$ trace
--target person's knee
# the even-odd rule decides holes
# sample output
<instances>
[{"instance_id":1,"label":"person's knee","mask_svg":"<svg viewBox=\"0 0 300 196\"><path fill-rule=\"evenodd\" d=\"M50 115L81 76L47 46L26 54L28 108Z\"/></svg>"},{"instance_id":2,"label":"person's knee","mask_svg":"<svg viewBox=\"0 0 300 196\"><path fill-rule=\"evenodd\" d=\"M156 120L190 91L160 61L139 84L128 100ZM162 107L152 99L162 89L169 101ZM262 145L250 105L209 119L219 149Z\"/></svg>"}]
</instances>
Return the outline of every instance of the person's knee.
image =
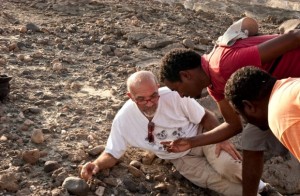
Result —
<instances>
[{"instance_id":1,"label":"person's knee","mask_svg":"<svg viewBox=\"0 0 300 196\"><path fill-rule=\"evenodd\" d=\"M242 164L241 160L234 160L230 155L225 152L222 152L218 159L216 161L214 165L215 167L214 169L222 176L226 178L230 181L237 183L240 183L242 178Z\"/></svg>"}]
</instances>

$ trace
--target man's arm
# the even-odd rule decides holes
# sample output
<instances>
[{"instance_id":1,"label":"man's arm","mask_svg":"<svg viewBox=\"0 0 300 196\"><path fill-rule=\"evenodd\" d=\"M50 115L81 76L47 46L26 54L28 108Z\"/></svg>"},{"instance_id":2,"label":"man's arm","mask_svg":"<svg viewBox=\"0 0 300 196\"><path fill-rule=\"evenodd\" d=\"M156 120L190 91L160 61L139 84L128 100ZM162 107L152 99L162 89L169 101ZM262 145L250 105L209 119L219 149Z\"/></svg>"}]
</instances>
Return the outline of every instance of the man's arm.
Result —
<instances>
[{"instance_id":1,"label":"man's arm","mask_svg":"<svg viewBox=\"0 0 300 196\"><path fill-rule=\"evenodd\" d=\"M287 52L300 47L300 30L293 30L295 31L290 31L289 33L281 35L275 38L262 43L258 45L258 48L261 59L261 63L264 64L271 61L276 59L279 56Z\"/></svg>"},{"instance_id":2,"label":"man's arm","mask_svg":"<svg viewBox=\"0 0 300 196\"><path fill-rule=\"evenodd\" d=\"M81 177L86 180L87 180L91 179L93 175L94 175L100 171L105 169L113 167L118 161L118 159L114 158L111 154L104 152L95 160L96 161L86 163L82 168L81 171Z\"/></svg>"},{"instance_id":3,"label":"man's arm","mask_svg":"<svg viewBox=\"0 0 300 196\"><path fill-rule=\"evenodd\" d=\"M161 142L169 152L181 152L189 149L194 147L207 145L211 144L215 144L226 140L241 132L242 128L241 120L227 100L223 99L223 100L217 103L220 110L224 118L225 122L219 125L219 123L214 120L208 113L204 116L201 122L205 129L210 130L193 137L185 138L181 138L177 140L173 141L167 141ZM209 128L213 128L211 131Z\"/></svg>"},{"instance_id":4,"label":"man's arm","mask_svg":"<svg viewBox=\"0 0 300 196\"><path fill-rule=\"evenodd\" d=\"M220 125L220 123L218 119L217 118L214 113L206 109L205 110L205 114L201 120L200 124L202 125L205 131L206 132Z\"/></svg>"},{"instance_id":5,"label":"man's arm","mask_svg":"<svg viewBox=\"0 0 300 196\"><path fill-rule=\"evenodd\" d=\"M243 187L243 196L256 196L258 191L259 182L261 178L263 170L264 161L263 160L264 156L264 152L262 151L248 151L244 150L243 152L242 175L243 179L242 183Z\"/></svg>"},{"instance_id":6,"label":"man's arm","mask_svg":"<svg viewBox=\"0 0 300 196\"><path fill-rule=\"evenodd\" d=\"M189 140L191 147L201 146L221 142L234 136L241 132L242 128L242 124L239 116L234 110L227 100L223 99L222 101L218 102L217 102L219 109L221 112L224 118L225 122L217 126L211 130L199 135L194 137L191 137Z\"/></svg>"}]
</instances>

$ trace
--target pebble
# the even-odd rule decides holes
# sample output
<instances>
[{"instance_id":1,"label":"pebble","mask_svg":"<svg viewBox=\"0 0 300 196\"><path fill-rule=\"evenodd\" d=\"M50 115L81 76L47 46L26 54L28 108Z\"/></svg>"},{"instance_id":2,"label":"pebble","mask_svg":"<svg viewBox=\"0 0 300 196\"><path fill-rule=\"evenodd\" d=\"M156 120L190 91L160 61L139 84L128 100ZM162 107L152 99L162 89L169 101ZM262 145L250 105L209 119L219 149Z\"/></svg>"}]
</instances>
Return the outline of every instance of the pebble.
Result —
<instances>
[{"instance_id":1,"label":"pebble","mask_svg":"<svg viewBox=\"0 0 300 196\"><path fill-rule=\"evenodd\" d=\"M57 161L46 161L44 167L44 171L47 172L51 172L59 168L60 168L60 166Z\"/></svg>"},{"instance_id":2,"label":"pebble","mask_svg":"<svg viewBox=\"0 0 300 196\"><path fill-rule=\"evenodd\" d=\"M88 149L88 154L94 156L98 156L99 155L104 151L105 147L104 145L100 145L98 146L97 146L89 150Z\"/></svg>"},{"instance_id":3,"label":"pebble","mask_svg":"<svg viewBox=\"0 0 300 196\"><path fill-rule=\"evenodd\" d=\"M145 153L144 157L142 159L142 163L146 165L151 165L153 161L156 157L156 155L155 154L151 152L146 152L148 153Z\"/></svg>"},{"instance_id":4,"label":"pebble","mask_svg":"<svg viewBox=\"0 0 300 196\"><path fill-rule=\"evenodd\" d=\"M129 165L134 167L138 169L141 168L142 163L136 160L132 160Z\"/></svg>"},{"instance_id":5,"label":"pebble","mask_svg":"<svg viewBox=\"0 0 300 196\"><path fill-rule=\"evenodd\" d=\"M27 150L22 153L22 159L27 163L34 164L39 160L40 156L40 151L38 149L35 149L31 150Z\"/></svg>"},{"instance_id":6,"label":"pebble","mask_svg":"<svg viewBox=\"0 0 300 196\"><path fill-rule=\"evenodd\" d=\"M27 31L27 30L26 26L23 26L18 30L22 33L26 33Z\"/></svg>"},{"instance_id":7,"label":"pebble","mask_svg":"<svg viewBox=\"0 0 300 196\"><path fill-rule=\"evenodd\" d=\"M0 56L0 65L5 65L7 61L6 58L1 57L3 58L1 58Z\"/></svg>"},{"instance_id":8,"label":"pebble","mask_svg":"<svg viewBox=\"0 0 300 196\"><path fill-rule=\"evenodd\" d=\"M128 171L134 176L138 178L144 176L144 173L140 170L135 167L134 167L130 165L126 166L128 167Z\"/></svg>"},{"instance_id":9,"label":"pebble","mask_svg":"<svg viewBox=\"0 0 300 196\"><path fill-rule=\"evenodd\" d=\"M13 192L17 192L15 191L19 190L19 185L17 184L17 180L18 180L16 176L13 172L7 171L5 172L3 174L3 171L0 175L0 190L5 190Z\"/></svg>"},{"instance_id":10,"label":"pebble","mask_svg":"<svg viewBox=\"0 0 300 196\"><path fill-rule=\"evenodd\" d=\"M95 192L96 195L99 196L103 196L104 195L105 187L99 186Z\"/></svg>"},{"instance_id":11,"label":"pebble","mask_svg":"<svg viewBox=\"0 0 300 196\"><path fill-rule=\"evenodd\" d=\"M192 40L188 39L184 39L182 43L183 43L183 45L191 49L194 49L195 47L195 45Z\"/></svg>"},{"instance_id":12,"label":"pebble","mask_svg":"<svg viewBox=\"0 0 300 196\"><path fill-rule=\"evenodd\" d=\"M58 62L54 63L53 63L52 67L54 71L59 71L63 70L63 66L62 63Z\"/></svg>"},{"instance_id":13,"label":"pebble","mask_svg":"<svg viewBox=\"0 0 300 196\"><path fill-rule=\"evenodd\" d=\"M160 191L167 190L168 189L168 185L166 183L162 183L162 182L158 184L153 188Z\"/></svg>"},{"instance_id":14,"label":"pebble","mask_svg":"<svg viewBox=\"0 0 300 196\"><path fill-rule=\"evenodd\" d=\"M23 124L27 126L35 125L34 124L34 122L32 120L26 119ZM23 113L23 112L22 111L22 113Z\"/></svg>"},{"instance_id":15,"label":"pebble","mask_svg":"<svg viewBox=\"0 0 300 196\"><path fill-rule=\"evenodd\" d=\"M33 23L30 23L26 24L26 26L27 32L29 30L33 32L37 32L40 31L40 28L36 25Z\"/></svg>"},{"instance_id":16,"label":"pebble","mask_svg":"<svg viewBox=\"0 0 300 196\"><path fill-rule=\"evenodd\" d=\"M89 187L87 183L83 179L76 177L67 177L64 181L62 185L62 187L66 189L69 193L78 196L87 196L89 191Z\"/></svg>"},{"instance_id":17,"label":"pebble","mask_svg":"<svg viewBox=\"0 0 300 196\"><path fill-rule=\"evenodd\" d=\"M115 187L119 185L117 184L119 184L117 179L112 177L107 177L109 178L105 178L104 177L103 182L109 185Z\"/></svg>"},{"instance_id":18,"label":"pebble","mask_svg":"<svg viewBox=\"0 0 300 196\"><path fill-rule=\"evenodd\" d=\"M138 183L137 183L130 178L126 178L122 180L123 183L127 190L128 189L130 192L135 193L139 191L139 187Z\"/></svg>"},{"instance_id":19,"label":"pebble","mask_svg":"<svg viewBox=\"0 0 300 196\"><path fill-rule=\"evenodd\" d=\"M0 138L0 141L3 142L7 141L9 139L5 136L3 134Z\"/></svg>"},{"instance_id":20,"label":"pebble","mask_svg":"<svg viewBox=\"0 0 300 196\"><path fill-rule=\"evenodd\" d=\"M34 143L39 144L43 143L45 139L44 136L44 135L41 129L34 129L32 134L31 137L31 141Z\"/></svg>"}]
</instances>

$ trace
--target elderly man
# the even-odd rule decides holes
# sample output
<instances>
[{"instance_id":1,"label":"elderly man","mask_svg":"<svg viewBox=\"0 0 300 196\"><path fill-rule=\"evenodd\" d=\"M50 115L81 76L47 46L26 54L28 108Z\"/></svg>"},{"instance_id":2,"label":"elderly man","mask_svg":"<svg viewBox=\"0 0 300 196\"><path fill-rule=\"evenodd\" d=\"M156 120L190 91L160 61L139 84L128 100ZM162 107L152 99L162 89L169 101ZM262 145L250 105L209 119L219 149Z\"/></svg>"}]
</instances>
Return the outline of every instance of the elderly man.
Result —
<instances>
[{"instance_id":1,"label":"elderly man","mask_svg":"<svg viewBox=\"0 0 300 196\"><path fill-rule=\"evenodd\" d=\"M94 174L104 169L113 167L117 161L125 152L128 146L137 147L151 151L156 154L159 158L170 160L178 171L186 178L196 185L204 188L208 188L225 195L232 196L239 196L242 194L241 173L241 163L238 159L240 154L232 147L232 154L237 160L222 150L218 156L216 152L216 145L210 145L196 148L179 153L170 153L165 150L161 142L167 140L171 140L183 137L191 137L206 130L209 130L218 125L218 121L212 113L206 110L197 102L191 98L181 98L178 94L165 87L159 88L158 82L153 73L146 71L140 71L131 75L127 81L128 95L130 98L119 111L113 120L112 127L105 150L95 161L87 163L82 167L81 177L87 180ZM261 180L261 188L269 188Z\"/></svg>"},{"instance_id":2,"label":"elderly man","mask_svg":"<svg viewBox=\"0 0 300 196\"><path fill-rule=\"evenodd\" d=\"M224 122L212 130L205 133L190 140L186 140L186 147L192 147L220 142L239 133L243 130L242 135L243 159L243 195L256 195L259 182L262 175L264 160L264 151L268 150L272 146L272 152L279 155L286 150L270 131L263 132L257 127L249 123L244 127L239 117L232 107L224 97L224 89L227 79L238 69L250 65L255 66L267 71L275 77L279 79L290 77L300 77L300 31L295 30L286 34L280 35L269 35L253 36L243 39L235 40L234 44L230 46L217 45L210 53L201 56L194 51L185 49L176 49L171 51L164 56L162 60L161 71L161 79L170 89L178 92L182 97L187 96L199 98L203 89L207 88L209 93L216 102L224 118ZM276 146L278 150L274 150ZM257 169L253 170L254 166Z\"/></svg>"},{"instance_id":3,"label":"elderly man","mask_svg":"<svg viewBox=\"0 0 300 196\"><path fill-rule=\"evenodd\" d=\"M300 161L300 101L299 97L300 93L300 78L292 78L277 80L266 72L255 67L249 66L240 69L233 74L226 83L225 90L225 97L234 107L239 114L247 121L259 127L263 130L268 130L269 127L278 140L285 145L293 155Z\"/></svg>"}]
</instances>

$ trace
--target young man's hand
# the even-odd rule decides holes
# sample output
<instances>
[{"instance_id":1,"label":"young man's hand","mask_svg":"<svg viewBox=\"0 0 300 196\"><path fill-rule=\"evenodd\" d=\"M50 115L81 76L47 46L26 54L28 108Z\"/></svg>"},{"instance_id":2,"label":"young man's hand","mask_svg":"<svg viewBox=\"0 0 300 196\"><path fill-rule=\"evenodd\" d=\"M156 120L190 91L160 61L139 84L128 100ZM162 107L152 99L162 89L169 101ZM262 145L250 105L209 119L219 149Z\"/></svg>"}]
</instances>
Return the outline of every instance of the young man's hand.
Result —
<instances>
[{"instance_id":1,"label":"young man's hand","mask_svg":"<svg viewBox=\"0 0 300 196\"><path fill-rule=\"evenodd\" d=\"M192 148L190 143L188 139L184 138L182 138L172 141L165 141L161 142L161 143L165 149L169 152L183 152Z\"/></svg>"},{"instance_id":2,"label":"young man's hand","mask_svg":"<svg viewBox=\"0 0 300 196\"><path fill-rule=\"evenodd\" d=\"M217 144L216 143L216 148L215 152L218 158L220 154L222 150L223 150L233 157L236 160L242 160L242 156L240 154L237 150L232 143L226 140L226 141L221 142Z\"/></svg>"}]
</instances>

